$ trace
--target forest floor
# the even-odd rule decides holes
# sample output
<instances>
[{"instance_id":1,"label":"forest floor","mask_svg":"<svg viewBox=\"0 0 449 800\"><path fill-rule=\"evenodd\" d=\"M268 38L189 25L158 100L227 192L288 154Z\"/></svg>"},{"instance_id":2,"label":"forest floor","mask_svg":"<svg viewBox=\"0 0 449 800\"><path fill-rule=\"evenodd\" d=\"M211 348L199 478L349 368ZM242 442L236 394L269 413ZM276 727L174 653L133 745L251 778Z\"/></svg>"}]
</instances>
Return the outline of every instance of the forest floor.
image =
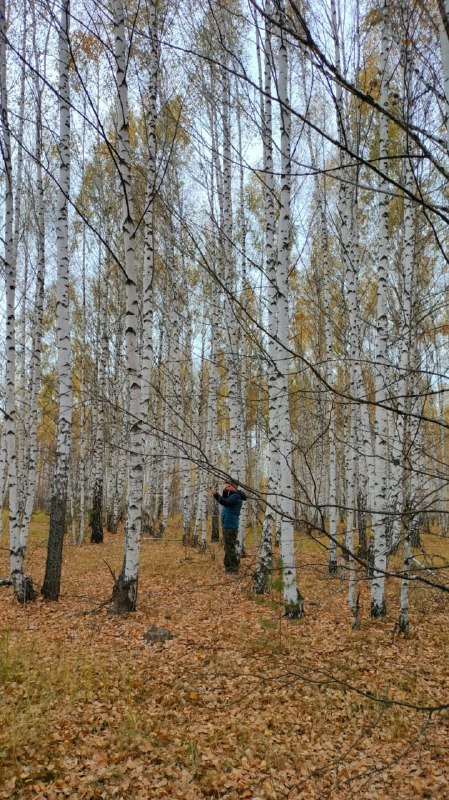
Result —
<instances>
[{"instance_id":1,"label":"forest floor","mask_svg":"<svg viewBox=\"0 0 449 800\"><path fill-rule=\"evenodd\" d=\"M113 798L125 800L228 798L309 800L449 798L449 710L431 711L417 708L449 703L449 595L413 583L411 594L411 630L408 639L397 635L399 582L391 581L387 619L370 620L367 580L360 574L361 626L352 632L344 581L326 574L326 550L302 538L299 544L299 581L306 605L306 618L290 623L283 617L278 588L260 599L251 595L252 554L242 562L242 573L233 580L223 572L221 545L209 545L205 554L181 546L175 525L163 541L143 540L138 612L127 616L112 615L104 604L111 592L112 578L106 562L117 572L121 568L123 536L106 534L104 545L65 546L62 591L59 603L38 601L24 609L15 602L10 588L0 588L0 799ZM26 565L38 587L43 580L48 517L36 515ZM163 643L147 644L142 637L151 625L167 627L175 638ZM449 558L449 542L428 536L427 549ZM0 578L8 574L5 538L0 553Z\"/></svg>"}]
</instances>

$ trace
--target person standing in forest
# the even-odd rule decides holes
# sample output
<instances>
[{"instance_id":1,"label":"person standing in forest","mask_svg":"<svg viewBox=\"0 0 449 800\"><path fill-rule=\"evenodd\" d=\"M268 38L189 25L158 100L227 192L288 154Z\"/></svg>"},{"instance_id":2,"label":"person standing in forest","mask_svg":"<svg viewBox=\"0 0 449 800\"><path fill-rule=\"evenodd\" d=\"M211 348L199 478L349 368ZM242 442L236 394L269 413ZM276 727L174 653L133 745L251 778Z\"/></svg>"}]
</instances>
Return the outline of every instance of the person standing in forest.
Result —
<instances>
[{"instance_id":1,"label":"person standing in forest","mask_svg":"<svg viewBox=\"0 0 449 800\"><path fill-rule=\"evenodd\" d=\"M239 568L240 558L237 547L237 541L240 513L243 502L247 499L244 491L238 488L238 483L235 481L225 485L221 496L215 487L211 488L210 493L222 507L221 514L221 520L224 543L224 564L226 572L237 573Z\"/></svg>"}]
</instances>

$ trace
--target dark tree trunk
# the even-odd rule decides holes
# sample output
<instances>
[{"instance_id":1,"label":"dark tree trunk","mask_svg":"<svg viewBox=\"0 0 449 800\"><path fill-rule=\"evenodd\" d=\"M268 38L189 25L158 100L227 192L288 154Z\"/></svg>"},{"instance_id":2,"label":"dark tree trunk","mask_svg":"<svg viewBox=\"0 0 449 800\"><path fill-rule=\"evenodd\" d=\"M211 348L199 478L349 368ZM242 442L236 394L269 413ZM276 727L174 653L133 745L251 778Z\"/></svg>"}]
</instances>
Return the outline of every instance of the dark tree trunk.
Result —
<instances>
[{"instance_id":1,"label":"dark tree trunk","mask_svg":"<svg viewBox=\"0 0 449 800\"><path fill-rule=\"evenodd\" d=\"M96 480L95 482L93 496L93 504L90 517L91 533L91 543L103 543L104 536L103 533L102 510L103 482L102 480Z\"/></svg>"},{"instance_id":2,"label":"dark tree trunk","mask_svg":"<svg viewBox=\"0 0 449 800\"><path fill-rule=\"evenodd\" d=\"M366 517L366 496L361 492L359 492L357 497L358 503L358 520L359 542L359 549L358 554L362 559L366 559L367 553Z\"/></svg>"},{"instance_id":3,"label":"dark tree trunk","mask_svg":"<svg viewBox=\"0 0 449 800\"><path fill-rule=\"evenodd\" d=\"M153 534L153 528L151 520L150 512L147 507L142 510L142 532L150 535L151 537Z\"/></svg>"},{"instance_id":4,"label":"dark tree trunk","mask_svg":"<svg viewBox=\"0 0 449 800\"><path fill-rule=\"evenodd\" d=\"M218 507L215 502L212 509L212 527L211 542L220 542L219 516L219 512Z\"/></svg>"},{"instance_id":5,"label":"dark tree trunk","mask_svg":"<svg viewBox=\"0 0 449 800\"><path fill-rule=\"evenodd\" d=\"M54 600L58 600L60 593L60 589L62 562L63 543L66 527L66 511L67 495L65 490L53 493L51 501L50 525L45 575L41 593L45 599Z\"/></svg>"},{"instance_id":6,"label":"dark tree trunk","mask_svg":"<svg viewBox=\"0 0 449 800\"><path fill-rule=\"evenodd\" d=\"M183 526L183 531L182 542L183 546L187 546L190 542L191 526L191 522L189 518L188 521L185 522Z\"/></svg>"},{"instance_id":7,"label":"dark tree trunk","mask_svg":"<svg viewBox=\"0 0 449 800\"><path fill-rule=\"evenodd\" d=\"M374 540L375 539L371 538L368 548L367 554L366 567L366 571L367 577L371 579L374 573Z\"/></svg>"},{"instance_id":8,"label":"dark tree trunk","mask_svg":"<svg viewBox=\"0 0 449 800\"><path fill-rule=\"evenodd\" d=\"M114 613L120 614L124 614L136 611L138 581L126 581L121 573L117 579L112 592L112 609Z\"/></svg>"},{"instance_id":9,"label":"dark tree trunk","mask_svg":"<svg viewBox=\"0 0 449 800\"><path fill-rule=\"evenodd\" d=\"M21 605L25 605L30 602L34 602L36 599L36 594L31 577L27 576L22 576L20 581L16 586L16 582L13 582L14 588L14 593L16 598Z\"/></svg>"},{"instance_id":10,"label":"dark tree trunk","mask_svg":"<svg viewBox=\"0 0 449 800\"><path fill-rule=\"evenodd\" d=\"M412 547L421 547L419 519L418 515L414 515L410 525L410 533L411 543Z\"/></svg>"},{"instance_id":11,"label":"dark tree trunk","mask_svg":"<svg viewBox=\"0 0 449 800\"><path fill-rule=\"evenodd\" d=\"M335 558L329 559L328 568L328 573L332 575L333 575L337 574L338 568L336 553L335 554Z\"/></svg>"},{"instance_id":12,"label":"dark tree trunk","mask_svg":"<svg viewBox=\"0 0 449 800\"><path fill-rule=\"evenodd\" d=\"M117 520L113 511L109 510L107 513L106 524L107 531L110 533L115 534L117 533Z\"/></svg>"}]
</instances>

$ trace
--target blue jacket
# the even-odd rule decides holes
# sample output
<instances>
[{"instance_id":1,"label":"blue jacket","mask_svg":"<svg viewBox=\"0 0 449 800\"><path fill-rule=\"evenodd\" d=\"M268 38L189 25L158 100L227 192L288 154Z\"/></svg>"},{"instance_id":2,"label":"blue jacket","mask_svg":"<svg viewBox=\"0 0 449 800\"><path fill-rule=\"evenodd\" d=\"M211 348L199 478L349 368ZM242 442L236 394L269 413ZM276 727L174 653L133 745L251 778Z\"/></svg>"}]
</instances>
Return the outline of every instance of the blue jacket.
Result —
<instances>
[{"instance_id":1,"label":"blue jacket","mask_svg":"<svg viewBox=\"0 0 449 800\"><path fill-rule=\"evenodd\" d=\"M217 492L214 496L215 498L222 507L221 514L221 520L222 528L235 530L238 529L240 512L241 510L242 504L247 498L245 492L242 490L235 490L226 498L225 498Z\"/></svg>"}]
</instances>

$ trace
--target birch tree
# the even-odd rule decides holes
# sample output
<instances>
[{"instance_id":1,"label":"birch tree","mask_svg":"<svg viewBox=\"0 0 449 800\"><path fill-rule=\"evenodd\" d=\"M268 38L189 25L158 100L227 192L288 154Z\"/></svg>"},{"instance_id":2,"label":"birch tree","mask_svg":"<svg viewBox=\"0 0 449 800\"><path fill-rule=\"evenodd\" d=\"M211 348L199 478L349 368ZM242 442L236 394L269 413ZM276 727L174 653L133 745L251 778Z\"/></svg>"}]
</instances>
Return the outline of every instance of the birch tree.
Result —
<instances>
[{"instance_id":1,"label":"birch tree","mask_svg":"<svg viewBox=\"0 0 449 800\"><path fill-rule=\"evenodd\" d=\"M379 165L382 172L382 176L379 187L379 246L377 268L377 319L375 369L375 392L376 408L375 439L376 455L374 511L373 517L374 539L374 571L371 587L371 615L375 617L386 615L386 608L384 584L387 560L386 513L391 510L387 497L388 419L385 407L387 400L386 385L389 365L387 357L388 339L387 285L388 265L388 227L389 205L388 168L388 121L385 115L381 113L379 123ZM388 60L390 42L388 2L383 2L382 9L381 49L379 65L380 103L384 109L388 109L388 93L389 89Z\"/></svg>"},{"instance_id":2,"label":"birch tree","mask_svg":"<svg viewBox=\"0 0 449 800\"><path fill-rule=\"evenodd\" d=\"M275 235L275 205L274 182L272 107L271 95L272 51L272 42L271 1L267 0L265 7L265 34L263 50L263 96L261 114L263 153L263 172L265 223L265 267L268 286L267 296L268 312L267 328L271 334L268 346L268 360L267 364L269 400L268 435L268 488L264 519L262 527L260 557L254 580L254 588L257 593L263 593L267 590L272 568L272 544L274 524L274 513L275 493L278 483L276 456L277 443L275 437L276 406L277 402L275 383L276 378L275 369L275 338L277 331L276 270Z\"/></svg>"},{"instance_id":3,"label":"birch tree","mask_svg":"<svg viewBox=\"0 0 449 800\"><path fill-rule=\"evenodd\" d=\"M20 524L20 539L22 551L25 552L28 540L31 518L35 503L38 449L37 429L38 425L38 402L41 383L41 359L43 327L45 266L45 214L44 207L45 201L42 159L43 124L42 115L43 82L40 77L40 62L36 38L36 21L34 5L31 9L33 22L33 48L35 64L34 82L36 101L35 120L35 178L36 184L33 202L35 235L36 241L36 270L34 308L31 318L32 331L31 336L31 349L28 402L29 407L27 431L28 437L28 446L26 452L26 477L23 487L24 494L22 503L23 507Z\"/></svg>"},{"instance_id":4,"label":"birch tree","mask_svg":"<svg viewBox=\"0 0 449 800\"><path fill-rule=\"evenodd\" d=\"M23 566L25 553L24 544L21 540L18 500L16 420L15 390L16 390L16 263L17 249L14 244L14 211L13 174L8 105L7 74L7 50L5 4L0 1L0 87L1 109L1 144L5 181L4 254L3 258L4 264L6 288L6 393L4 433L8 463L9 520L10 546L10 565L11 579L15 594L19 601L25 603L34 599L35 595L31 579L24 575Z\"/></svg>"},{"instance_id":5,"label":"birch tree","mask_svg":"<svg viewBox=\"0 0 449 800\"><path fill-rule=\"evenodd\" d=\"M275 431L277 428L277 473L279 477L277 502L279 507L281 527L280 543L281 547L284 604L286 616L290 618L296 618L303 615L303 599L297 587L296 574L294 532L294 506L292 473L293 467L292 454L288 383L289 361L289 324L288 285L290 242L291 180L291 116L288 92L288 52L285 32L279 28L278 74L278 95L280 111L280 205L278 228L276 285L276 312L277 322L275 358L276 372L274 384L276 395L276 414ZM277 20L281 20L286 8L282 1L277 4Z\"/></svg>"},{"instance_id":6,"label":"birch tree","mask_svg":"<svg viewBox=\"0 0 449 800\"><path fill-rule=\"evenodd\" d=\"M139 562L141 537L143 482L141 412L142 394L137 332L138 328L138 303L135 246L135 222L132 189L127 76L127 64L130 54L126 47L124 8L122 0L114 0L114 53L116 68L117 94L117 165L122 195L122 230L124 254L124 271L126 287L126 364L130 395L129 406L130 428L129 445L130 449L124 560L122 571L114 586L113 597L114 607L118 614L136 610L137 598Z\"/></svg>"},{"instance_id":7,"label":"birch tree","mask_svg":"<svg viewBox=\"0 0 449 800\"><path fill-rule=\"evenodd\" d=\"M69 291L68 214L68 201L70 190L70 121L69 50L70 6L69 0L63 0L58 32L59 83L58 93L59 101L59 175L58 182L56 243L57 255L57 326L58 360L57 364L58 380L58 423L55 468L51 500L50 525L45 575L41 594L47 599L58 600L60 592L63 541L66 523L66 512L71 439L72 411L71 350Z\"/></svg>"}]
</instances>

